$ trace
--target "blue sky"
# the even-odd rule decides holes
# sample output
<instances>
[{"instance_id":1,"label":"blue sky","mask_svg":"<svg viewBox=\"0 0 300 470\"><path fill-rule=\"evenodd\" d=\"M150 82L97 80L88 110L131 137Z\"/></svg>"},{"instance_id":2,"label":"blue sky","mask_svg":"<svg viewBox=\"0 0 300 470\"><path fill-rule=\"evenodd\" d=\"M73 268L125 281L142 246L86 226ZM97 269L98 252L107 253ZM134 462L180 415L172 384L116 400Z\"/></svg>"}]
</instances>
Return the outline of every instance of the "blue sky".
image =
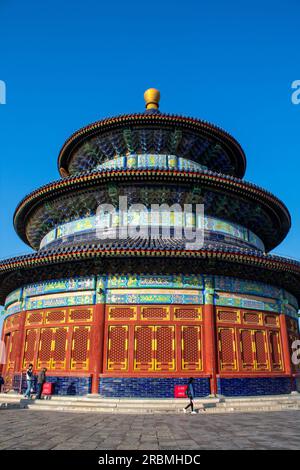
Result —
<instances>
[{"instance_id":1,"label":"blue sky","mask_svg":"<svg viewBox=\"0 0 300 470\"><path fill-rule=\"evenodd\" d=\"M144 110L143 93L147 87L158 87L161 92L161 111L184 114L208 120L224 128L234 135L246 152L248 164L245 179L260 185L273 192L285 202L291 212L293 225L288 237L275 251L280 254L300 258L299 238L300 230L299 199L300 107L291 103L291 83L300 78L299 43L299 24L300 4L296 1L253 1L248 3L235 1L191 1L179 2L164 0L147 2L129 1L104 2L95 0L75 1L28 2L0 0L0 80L5 80L7 87L7 105L0 105L0 258L16 255L31 250L19 240L12 227L13 212L18 203L27 193L48 182L58 178L56 162L60 148L72 132L84 125L107 116Z\"/></svg>"}]
</instances>

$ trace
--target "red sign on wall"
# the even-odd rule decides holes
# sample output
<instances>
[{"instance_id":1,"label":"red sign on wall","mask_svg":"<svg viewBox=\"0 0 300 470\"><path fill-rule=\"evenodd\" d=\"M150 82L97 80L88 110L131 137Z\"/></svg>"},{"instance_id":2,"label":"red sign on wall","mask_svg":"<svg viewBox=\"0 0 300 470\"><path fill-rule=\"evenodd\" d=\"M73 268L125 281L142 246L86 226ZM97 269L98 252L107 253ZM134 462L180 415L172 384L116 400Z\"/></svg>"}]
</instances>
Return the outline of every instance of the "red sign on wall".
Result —
<instances>
[{"instance_id":1,"label":"red sign on wall","mask_svg":"<svg viewBox=\"0 0 300 470\"><path fill-rule=\"evenodd\" d=\"M174 394L175 398L185 398L187 397L186 393L187 389L187 385L176 385L174 389Z\"/></svg>"}]
</instances>

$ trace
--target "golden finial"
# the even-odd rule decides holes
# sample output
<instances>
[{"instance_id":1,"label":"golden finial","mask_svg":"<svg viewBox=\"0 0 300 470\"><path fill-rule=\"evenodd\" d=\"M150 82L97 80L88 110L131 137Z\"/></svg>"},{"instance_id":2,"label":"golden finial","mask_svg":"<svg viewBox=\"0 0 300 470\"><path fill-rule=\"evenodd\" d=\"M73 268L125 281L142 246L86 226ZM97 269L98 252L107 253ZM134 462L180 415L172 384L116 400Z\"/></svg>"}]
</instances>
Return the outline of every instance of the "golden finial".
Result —
<instances>
[{"instance_id":1,"label":"golden finial","mask_svg":"<svg viewBox=\"0 0 300 470\"><path fill-rule=\"evenodd\" d=\"M146 109L158 109L159 107L160 93L157 89L153 88L150 88L146 90L144 94L144 98L146 103Z\"/></svg>"}]
</instances>

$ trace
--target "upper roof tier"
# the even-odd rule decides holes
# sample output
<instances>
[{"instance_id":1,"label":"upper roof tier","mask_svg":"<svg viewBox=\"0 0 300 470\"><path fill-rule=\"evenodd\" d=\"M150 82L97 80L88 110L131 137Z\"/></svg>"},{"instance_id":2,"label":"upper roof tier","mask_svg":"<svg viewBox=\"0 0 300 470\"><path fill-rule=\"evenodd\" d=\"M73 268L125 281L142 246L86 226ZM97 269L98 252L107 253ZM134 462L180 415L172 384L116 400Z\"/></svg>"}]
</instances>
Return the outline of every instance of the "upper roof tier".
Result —
<instances>
[{"instance_id":1,"label":"upper roof tier","mask_svg":"<svg viewBox=\"0 0 300 470\"><path fill-rule=\"evenodd\" d=\"M65 143L60 152L58 159L59 172L62 177L70 176L80 172L94 170L101 164L117 157L133 154L152 154L176 155L196 162L215 172L226 174L242 178L246 168L246 160L244 152L238 142L229 134L218 127L202 120L186 117L161 113L158 109L159 93L156 89L150 89L145 92L146 110L142 113L123 115L98 121L83 128L74 133Z\"/></svg>"}]
</instances>

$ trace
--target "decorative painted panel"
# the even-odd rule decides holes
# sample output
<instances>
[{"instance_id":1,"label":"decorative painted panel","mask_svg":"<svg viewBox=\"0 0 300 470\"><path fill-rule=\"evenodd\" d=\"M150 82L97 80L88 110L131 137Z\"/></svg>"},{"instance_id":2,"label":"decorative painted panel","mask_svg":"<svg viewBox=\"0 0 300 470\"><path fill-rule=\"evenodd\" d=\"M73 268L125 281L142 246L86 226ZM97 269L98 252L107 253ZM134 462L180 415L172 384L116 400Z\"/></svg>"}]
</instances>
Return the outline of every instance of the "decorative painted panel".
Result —
<instances>
[{"instance_id":1,"label":"decorative painted panel","mask_svg":"<svg viewBox=\"0 0 300 470\"><path fill-rule=\"evenodd\" d=\"M55 293L76 291L95 290L95 277L79 277L77 278L70 278L57 280L47 281L39 283L26 286L23 293L24 297L29 297L48 294Z\"/></svg>"},{"instance_id":2,"label":"decorative painted panel","mask_svg":"<svg viewBox=\"0 0 300 470\"><path fill-rule=\"evenodd\" d=\"M87 293L75 294L77 293L71 294L71 293L65 296L55 295L50 295L38 297L39 298L33 297L27 299L25 306L26 310L30 310L46 308L51 308L68 306L85 305L89 305L94 304L95 293L91 292L85 292Z\"/></svg>"},{"instance_id":3,"label":"decorative painted panel","mask_svg":"<svg viewBox=\"0 0 300 470\"><path fill-rule=\"evenodd\" d=\"M202 362L201 339L201 326L191 326L181 326L181 358L182 356L181 364L182 370L197 371L202 371Z\"/></svg>"},{"instance_id":4,"label":"decorative painted panel","mask_svg":"<svg viewBox=\"0 0 300 470\"><path fill-rule=\"evenodd\" d=\"M6 297L5 302L5 307L6 307L11 304L17 302L21 300L22 296L22 290L21 288L12 292Z\"/></svg>"},{"instance_id":5,"label":"decorative painted panel","mask_svg":"<svg viewBox=\"0 0 300 470\"><path fill-rule=\"evenodd\" d=\"M258 310L278 312L280 308L277 302L271 299L268 300L261 298L261 300L257 300L257 298L250 298L250 294L241 296L236 294L232 294L223 292L221 292L216 295L216 306L224 306L240 308L244 308Z\"/></svg>"},{"instance_id":6,"label":"decorative painted panel","mask_svg":"<svg viewBox=\"0 0 300 470\"><path fill-rule=\"evenodd\" d=\"M121 326L111 325L108 329L108 346L107 369L117 371L126 371L128 368L128 339L129 331L128 326Z\"/></svg>"}]
</instances>

